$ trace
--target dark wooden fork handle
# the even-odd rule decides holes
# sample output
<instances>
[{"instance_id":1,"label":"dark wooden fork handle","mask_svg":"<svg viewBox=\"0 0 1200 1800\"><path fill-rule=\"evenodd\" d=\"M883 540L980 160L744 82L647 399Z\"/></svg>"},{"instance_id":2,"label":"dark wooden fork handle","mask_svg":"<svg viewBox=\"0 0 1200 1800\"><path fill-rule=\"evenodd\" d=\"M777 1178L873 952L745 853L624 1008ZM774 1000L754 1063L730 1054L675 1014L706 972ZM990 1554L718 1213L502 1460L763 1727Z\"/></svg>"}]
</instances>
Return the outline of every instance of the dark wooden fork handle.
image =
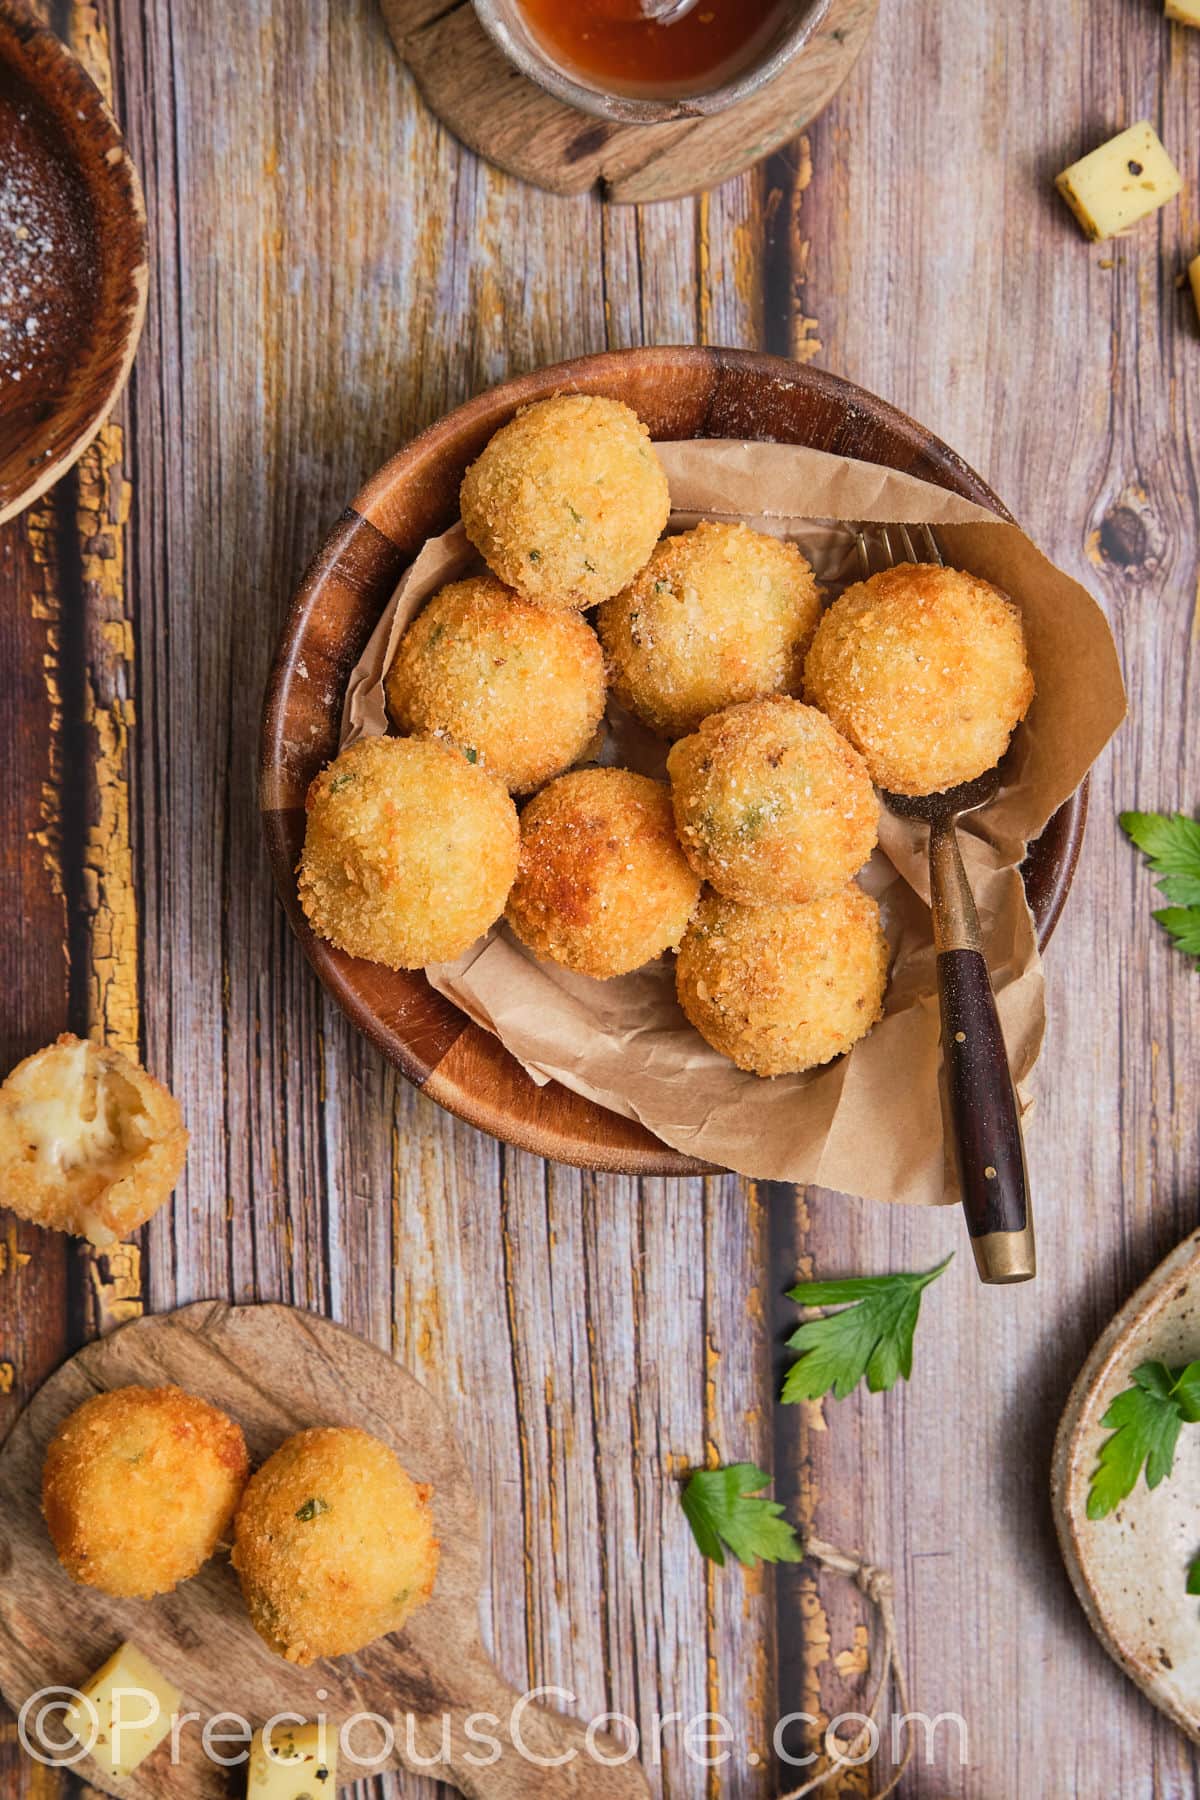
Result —
<instances>
[{"instance_id":1,"label":"dark wooden fork handle","mask_svg":"<svg viewBox=\"0 0 1200 1800\"><path fill-rule=\"evenodd\" d=\"M947 1073L955 1150L964 1210L980 1277L986 1283L1005 1283L1031 1279L1036 1273L1035 1245L1029 1209L1027 1176L1018 1108L987 965L980 950L957 948L940 951L937 960L944 1060Z\"/></svg>"}]
</instances>

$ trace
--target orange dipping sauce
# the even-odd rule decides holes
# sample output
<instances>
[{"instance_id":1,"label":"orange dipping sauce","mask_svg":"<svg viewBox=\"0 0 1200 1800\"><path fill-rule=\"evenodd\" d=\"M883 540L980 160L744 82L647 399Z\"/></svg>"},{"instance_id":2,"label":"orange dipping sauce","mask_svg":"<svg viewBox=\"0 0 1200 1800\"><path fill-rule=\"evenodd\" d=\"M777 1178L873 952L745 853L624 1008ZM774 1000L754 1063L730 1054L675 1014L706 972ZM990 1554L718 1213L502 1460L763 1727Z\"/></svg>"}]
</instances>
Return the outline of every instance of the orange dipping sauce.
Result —
<instances>
[{"instance_id":1,"label":"orange dipping sauce","mask_svg":"<svg viewBox=\"0 0 1200 1800\"><path fill-rule=\"evenodd\" d=\"M698 0L670 24L647 16L640 0L518 0L527 24L544 51L568 74L588 85L634 96L681 96L717 87L767 49L793 5L793 0Z\"/></svg>"}]
</instances>

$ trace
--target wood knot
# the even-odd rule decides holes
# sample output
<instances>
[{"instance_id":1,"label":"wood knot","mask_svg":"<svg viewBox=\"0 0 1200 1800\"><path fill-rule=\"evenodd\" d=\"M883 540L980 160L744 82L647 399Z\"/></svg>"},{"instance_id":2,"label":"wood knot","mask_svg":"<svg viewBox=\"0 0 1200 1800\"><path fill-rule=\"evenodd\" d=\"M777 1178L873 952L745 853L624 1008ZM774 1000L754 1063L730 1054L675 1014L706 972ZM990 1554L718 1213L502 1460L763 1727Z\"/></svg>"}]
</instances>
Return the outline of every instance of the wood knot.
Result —
<instances>
[{"instance_id":1,"label":"wood knot","mask_svg":"<svg viewBox=\"0 0 1200 1800\"><path fill-rule=\"evenodd\" d=\"M1138 484L1128 484L1113 498L1089 536L1087 549L1092 561L1112 574L1136 585L1159 568L1167 547L1166 534L1146 492Z\"/></svg>"},{"instance_id":2,"label":"wood knot","mask_svg":"<svg viewBox=\"0 0 1200 1800\"><path fill-rule=\"evenodd\" d=\"M1106 560L1126 569L1142 565L1147 559L1150 547L1149 536L1145 521L1131 506L1118 506L1105 516L1100 527L1100 549Z\"/></svg>"}]
</instances>

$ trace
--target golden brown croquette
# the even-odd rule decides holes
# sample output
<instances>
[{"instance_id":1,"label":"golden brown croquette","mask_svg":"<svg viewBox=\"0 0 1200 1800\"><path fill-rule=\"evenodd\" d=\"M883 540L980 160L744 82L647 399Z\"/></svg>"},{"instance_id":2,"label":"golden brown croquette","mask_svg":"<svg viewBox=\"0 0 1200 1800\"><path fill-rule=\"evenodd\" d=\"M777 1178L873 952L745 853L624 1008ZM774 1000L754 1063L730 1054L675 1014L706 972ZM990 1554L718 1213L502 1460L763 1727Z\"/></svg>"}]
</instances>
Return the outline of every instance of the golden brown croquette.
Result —
<instances>
[{"instance_id":1,"label":"golden brown croquette","mask_svg":"<svg viewBox=\"0 0 1200 1800\"><path fill-rule=\"evenodd\" d=\"M284 1442L250 1480L236 1516L233 1560L254 1628L272 1649L292 1663L307 1665L320 1657L350 1655L380 1636L398 1630L432 1592L440 1555L430 1508L430 1489L411 1480L390 1448L365 1431L354 1427L322 1427L302 1431Z\"/></svg>"},{"instance_id":2,"label":"golden brown croquette","mask_svg":"<svg viewBox=\"0 0 1200 1800\"><path fill-rule=\"evenodd\" d=\"M695 730L704 717L735 703L775 693L799 693L805 655L819 616L820 593L809 565L795 546L738 524L705 521L686 533L664 539L633 583L600 609L597 623L615 691L624 704L660 735L673 739Z\"/></svg>"},{"instance_id":3,"label":"golden brown croquette","mask_svg":"<svg viewBox=\"0 0 1200 1800\"><path fill-rule=\"evenodd\" d=\"M688 1019L712 1046L743 1069L762 1076L801 1072L826 1062L851 1048L881 1018L889 955L876 902L853 884L832 895L800 904L746 907L707 893L680 946L676 969L678 999Z\"/></svg>"},{"instance_id":4,"label":"golden brown croquette","mask_svg":"<svg viewBox=\"0 0 1200 1800\"><path fill-rule=\"evenodd\" d=\"M601 980L637 969L678 944L697 901L701 885L685 859L675 834L667 785L623 769L605 767L572 772L551 783L527 805L522 815L520 868L505 914L514 932L536 955Z\"/></svg>"},{"instance_id":5,"label":"golden brown croquette","mask_svg":"<svg viewBox=\"0 0 1200 1800\"><path fill-rule=\"evenodd\" d=\"M462 480L461 511L465 531L494 574L524 597L550 606L588 607L620 591L645 564L670 514L667 480L644 424L625 403L596 395L564 394L528 405L495 434Z\"/></svg>"},{"instance_id":6,"label":"golden brown croquette","mask_svg":"<svg viewBox=\"0 0 1200 1800\"><path fill-rule=\"evenodd\" d=\"M499 918L517 868L519 836L515 805L500 783L447 744L433 738L367 738L345 750L315 778L308 792L306 837L299 869L299 898L314 931L348 953L395 968L412 968L458 956Z\"/></svg>"},{"instance_id":7,"label":"golden brown croquette","mask_svg":"<svg viewBox=\"0 0 1200 1800\"><path fill-rule=\"evenodd\" d=\"M841 889L865 864L877 842L878 804L864 761L820 712L794 699L778 696L736 705L706 719L696 733L674 744L668 759L676 828L692 868L724 896L747 905L811 899Z\"/></svg>"},{"instance_id":8,"label":"golden brown croquette","mask_svg":"<svg viewBox=\"0 0 1200 1800\"><path fill-rule=\"evenodd\" d=\"M999 763L1015 727L1028 711L1034 692L1020 616L1011 599L987 582L962 571L937 565L901 564L848 588L823 617L806 660L805 694L862 753L877 786L905 795L930 794L973 779Z\"/></svg>"},{"instance_id":9,"label":"golden brown croquette","mask_svg":"<svg viewBox=\"0 0 1200 1800\"><path fill-rule=\"evenodd\" d=\"M250 1469L241 1427L209 1403L176 1387L127 1386L100 1393L86 1400L63 1421L49 1447L43 1468L43 1511L54 1548L71 1579L118 1597L143 1597L167 1592L197 1572L227 1536Z\"/></svg>"},{"instance_id":10,"label":"golden brown croquette","mask_svg":"<svg viewBox=\"0 0 1200 1800\"><path fill-rule=\"evenodd\" d=\"M580 759L593 743L603 714L606 694L603 658L595 633L576 612L526 602L492 576L451 583L434 595L406 631L385 683L390 715L401 733L444 736L514 793L530 792Z\"/></svg>"},{"instance_id":11,"label":"golden brown croquette","mask_svg":"<svg viewBox=\"0 0 1200 1800\"><path fill-rule=\"evenodd\" d=\"M56 1042L19 1063L0 1087L0 1201L23 1218L44 1226L85 1236L98 1247L108 1246L142 1225L167 1200L183 1172L189 1139L175 1097L121 1052L64 1033Z\"/></svg>"}]
</instances>

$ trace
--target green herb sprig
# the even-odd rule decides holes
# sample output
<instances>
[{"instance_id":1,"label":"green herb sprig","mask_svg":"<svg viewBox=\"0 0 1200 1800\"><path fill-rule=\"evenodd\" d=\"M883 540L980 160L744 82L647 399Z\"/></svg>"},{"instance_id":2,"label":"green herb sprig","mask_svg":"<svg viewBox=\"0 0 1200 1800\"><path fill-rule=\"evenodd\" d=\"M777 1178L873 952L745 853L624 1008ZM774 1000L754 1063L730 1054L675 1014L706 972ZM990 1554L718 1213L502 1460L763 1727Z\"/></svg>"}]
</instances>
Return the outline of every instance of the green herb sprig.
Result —
<instances>
[{"instance_id":1,"label":"green herb sprig","mask_svg":"<svg viewBox=\"0 0 1200 1800\"><path fill-rule=\"evenodd\" d=\"M1087 1516L1096 1521L1108 1516L1133 1490L1144 1467L1147 1488L1153 1489L1171 1473L1181 1425L1200 1421L1200 1360L1175 1370L1156 1360L1140 1365L1133 1373L1133 1385L1115 1396L1099 1423L1111 1433L1102 1446L1089 1488Z\"/></svg>"},{"instance_id":2,"label":"green herb sprig","mask_svg":"<svg viewBox=\"0 0 1200 1800\"><path fill-rule=\"evenodd\" d=\"M770 1485L771 1477L752 1463L739 1463L712 1469L696 1470L681 1490L682 1507L703 1556L723 1567L726 1547L744 1566L753 1567L758 1559L770 1563L802 1561L804 1550L780 1503L761 1497L761 1491Z\"/></svg>"},{"instance_id":3,"label":"green herb sprig","mask_svg":"<svg viewBox=\"0 0 1200 1800\"><path fill-rule=\"evenodd\" d=\"M1129 811L1120 814L1120 825L1148 861L1168 906L1154 910L1153 917L1170 935L1179 949L1200 964L1200 821L1179 813L1170 815Z\"/></svg>"},{"instance_id":4,"label":"green herb sprig","mask_svg":"<svg viewBox=\"0 0 1200 1800\"><path fill-rule=\"evenodd\" d=\"M844 1399L865 1376L870 1392L888 1391L901 1376L907 1380L911 1374L914 1335L923 1291L948 1267L950 1256L929 1271L800 1283L789 1291L789 1298L803 1306L838 1307L842 1310L803 1322L787 1342L802 1355L786 1374L781 1397L787 1403L816 1399L831 1391L835 1399Z\"/></svg>"}]
</instances>

